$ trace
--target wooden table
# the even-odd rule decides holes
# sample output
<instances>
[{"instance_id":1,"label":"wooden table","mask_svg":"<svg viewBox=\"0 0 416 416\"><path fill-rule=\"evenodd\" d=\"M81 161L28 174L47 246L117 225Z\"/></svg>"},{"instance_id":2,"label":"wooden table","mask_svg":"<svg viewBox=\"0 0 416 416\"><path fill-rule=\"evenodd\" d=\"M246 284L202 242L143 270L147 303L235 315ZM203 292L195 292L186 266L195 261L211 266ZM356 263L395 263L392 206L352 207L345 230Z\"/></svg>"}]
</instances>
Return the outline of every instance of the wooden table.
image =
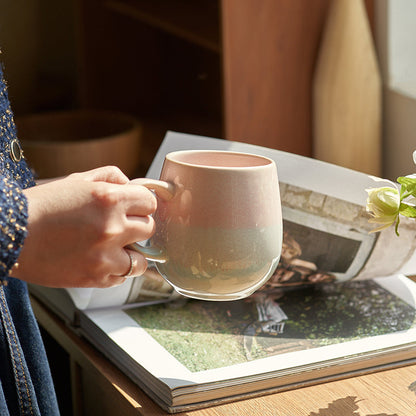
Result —
<instances>
[{"instance_id":1,"label":"wooden table","mask_svg":"<svg viewBox=\"0 0 416 416\"><path fill-rule=\"evenodd\" d=\"M240 416L244 415L257 416L416 416L416 364L397 368L311 386L198 410L177 413L182 416ZM33 308L40 324L69 355L71 373L73 416L128 416L132 415L157 416L168 414L157 405L136 385L89 343L78 336L36 299L32 299ZM60 365L51 361L51 366Z\"/></svg>"}]
</instances>

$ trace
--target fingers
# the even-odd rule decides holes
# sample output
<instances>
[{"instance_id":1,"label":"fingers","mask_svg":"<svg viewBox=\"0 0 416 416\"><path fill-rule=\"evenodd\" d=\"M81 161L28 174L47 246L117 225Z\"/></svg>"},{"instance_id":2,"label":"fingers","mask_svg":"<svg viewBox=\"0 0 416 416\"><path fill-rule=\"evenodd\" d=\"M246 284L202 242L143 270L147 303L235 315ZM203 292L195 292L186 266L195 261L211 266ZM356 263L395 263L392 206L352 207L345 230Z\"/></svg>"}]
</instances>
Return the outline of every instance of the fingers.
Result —
<instances>
[{"instance_id":1,"label":"fingers","mask_svg":"<svg viewBox=\"0 0 416 416\"><path fill-rule=\"evenodd\" d=\"M149 216L144 217L128 216L124 229L122 243L124 247L132 243L146 240L152 237L155 231L156 227L153 217Z\"/></svg>"},{"instance_id":2,"label":"fingers","mask_svg":"<svg viewBox=\"0 0 416 416\"><path fill-rule=\"evenodd\" d=\"M130 278L142 275L145 271L147 267L147 260L141 254L127 248L124 248L124 251L127 255L129 261L128 268L127 272L121 276L125 278Z\"/></svg>"},{"instance_id":3,"label":"fingers","mask_svg":"<svg viewBox=\"0 0 416 416\"><path fill-rule=\"evenodd\" d=\"M130 186L131 185L123 187L123 191L125 196L125 203L126 215L131 216L146 215L150 215L154 213L157 207L157 200L155 196L151 191L146 188L142 186L138 185Z\"/></svg>"},{"instance_id":4,"label":"fingers","mask_svg":"<svg viewBox=\"0 0 416 416\"><path fill-rule=\"evenodd\" d=\"M130 262L128 271L123 275L122 276L122 277L127 278L133 277L132 275L134 267L135 267L135 263L136 263L134 258L133 258L132 254L129 253L129 250L125 250L125 251L129 257Z\"/></svg>"},{"instance_id":5,"label":"fingers","mask_svg":"<svg viewBox=\"0 0 416 416\"><path fill-rule=\"evenodd\" d=\"M124 190L128 195L125 200L126 225L124 245L127 245L139 241L143 241L148 239L155 233L155 223L152 215L156 210L157 206L157 202L156 198L152 192L141 186L126 186Z\"/></svg>"},{"instance_id":6,"label":"fingers","mask_svg":"<svg viewBox=\"0 0 416 416\"><path fill-rule=\"evenodd\" d=\"M149 190L143 186L139 185L124 187L110 187L100 188L95 195L98 195L103 201L107 198L110 204L116 202L123 201L126 211L126 215L139 216L151 215L156 210L157 202L155 195ZM93 182L104 182L108 184L119 185L132 184L119 168L112 166L107 166L80 173L74 173L68 176L67 179L74 180L81 180Z\"/></svg>"},{"instance_id":7,"label":"fingers","mask_svg":"<svg viewBox=\"0 0 416 416\"><path fill-rule=\"evenodd\" d=\"M104 208L112 210L116 209L120 209L124 212L126 216L144 216L153 214L157 206L157 201L155 195L148 189L142 186L128 186L122 185L99 182L92 185L91 193L96 202Z\"/></svg>"},{"instance_id":8,"label":"fingers","mask_svg":"<svg viewBox=\"0 0 416 416\"><path fill-rule=\"evenodd\" d=\"M129 182L129 178L117 167L113 166L106 166L79 173L75 173L68 176L68 178L72 178L80 180L86 180L94 182L98 182L99 181L117 184L125 184Z\"/></svg>"},{"instance_id":9,"label":"fingers","mask_svg":"<svg viewBox=\"0 0 416 416\"><path fill-rule=\"evenodd\" d=\"M120 273L121 274L116 273L109 278L104 286L112 286L117 285L123 283L127 279L142 275L146 270L148 265L147 261L141 254L127 248L123 248L120 252L119 260L117 265L117 269L125 271Z\"/></svg>"},{"instance_id":10,"label":"fingers","mask_svg":"<svg viewBox=\"0 0 416 416\"><path fill-rule=\"evenodd\" d=\"M155 223L152 215L155 211L157 206L157 202L155 197L152 192L145 188L140 186L116 186L114 193L117 195L111 195L112 202L109 202L110 208L113 214L111 217L115 222L119 222L122 226L115 229L120 231L120 242L122 246L126 246L132 243L149 239L155 233ZM107 194L104 198L109 198ZM108 201L103 204L108 204ZM118 208L115 208L116 204Z\"/></svg>"}]
</instances>

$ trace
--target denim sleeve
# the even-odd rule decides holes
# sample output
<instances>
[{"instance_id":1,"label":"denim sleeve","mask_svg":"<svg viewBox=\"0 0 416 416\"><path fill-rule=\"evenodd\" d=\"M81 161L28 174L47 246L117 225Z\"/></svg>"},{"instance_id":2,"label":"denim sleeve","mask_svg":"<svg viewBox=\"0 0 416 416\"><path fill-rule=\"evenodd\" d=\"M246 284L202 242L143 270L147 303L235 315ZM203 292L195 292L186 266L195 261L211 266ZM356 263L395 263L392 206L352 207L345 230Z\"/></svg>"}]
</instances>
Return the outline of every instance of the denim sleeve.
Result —
<instances>
[{"instance_id":1,"label":"denim sleeve","mask_svg":"<svg viewBox=\"0 0 416 416\"><path fill-rule=\"evenodd\" d=\"M16 263L20 253L25 238L27 234L28 206L27 200L20 187L14 180L0 175L0 284L7 282L7 278L12 268Z\"/></svg>"}]
</instances>

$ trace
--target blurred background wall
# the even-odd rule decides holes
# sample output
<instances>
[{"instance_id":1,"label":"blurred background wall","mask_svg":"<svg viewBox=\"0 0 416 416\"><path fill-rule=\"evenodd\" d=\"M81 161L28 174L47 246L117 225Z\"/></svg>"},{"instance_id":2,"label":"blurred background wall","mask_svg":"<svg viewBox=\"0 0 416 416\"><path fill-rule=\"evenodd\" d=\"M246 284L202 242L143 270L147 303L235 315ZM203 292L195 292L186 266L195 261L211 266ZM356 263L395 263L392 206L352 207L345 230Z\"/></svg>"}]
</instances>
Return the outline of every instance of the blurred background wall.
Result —
<instances>
[{"instance_id":1,"label":"blurred background wall","mask_svg":"<svg viewBox=\"0 0 416 416\"><path fill-rule=\"evenodd\" d=\"M75 3L71 0L0 0L0 47L3 51L2 57L9 86L9 93L15 114L30 113L50 109L72 107L76 99L76 43L74 14L75 10Z\"/></svg>"},{"instance_id":2,"label":"blurred background wall","mask_svg":"<svg viewBox=\"0 0 416 416\"><path fill-rule=\"evenodd\" d=\"M244 1L246 5L254 8L243 13L241 1L199 1L194 15L193 2L177 1L135 2L138 6L130 11L126 6L134 2L114 0L105 3L111 6L102 11L104 2L95 0L0 0L0 45L14 111L18 115L57 109L68 109L82 106L109 107L145 116L152 125L151 114L159 118L158 110L182 106L184 111L179 118L175 115L157 126L156 133L149 129L145 131L146 140L143 149L144 167L148 165L166 129L171 127L182 131L256 143L311 156L312 147L311 94L314 66L330 0L316 0L312 2L277 0ZM366 5L375 40L383 81L383 175L391 179L415 170L411 155L416 146L416 55L416 27L413 23L416 7L414 0L366 0ZM189 31L207 27L216 33L209 43L183 33L188 29L168 10L175 2L190 8L178 14L196 20ZM243 68L247 77L251 76L253 82L242 95L241 90L251 81L246 78L236 82L237 70L226 68L224 63L235 62L237 67L244 65L244 53L250 48L263 54L256 67ZM120 80L107 103L102 90L113 73ZM244 19L267 19L267 30L261 33L261 24L251 33ZM269 113L267 123L255 118L254 110L262 105ZM245 45L233 53L223 40L240 41ZM206 104L202 111L204 117L195 117L194 110L203 100ZM254 42L262 42L269 36L271 42L262 49ZM266 137L256 137L255 130L264 129ZM255 82L266 84L256 89ZM268 131L262 124L270 123ZM273 124L273 111L277 120ZM257 99L265 101L258 105Z\"/></svg>"}]
</instances>

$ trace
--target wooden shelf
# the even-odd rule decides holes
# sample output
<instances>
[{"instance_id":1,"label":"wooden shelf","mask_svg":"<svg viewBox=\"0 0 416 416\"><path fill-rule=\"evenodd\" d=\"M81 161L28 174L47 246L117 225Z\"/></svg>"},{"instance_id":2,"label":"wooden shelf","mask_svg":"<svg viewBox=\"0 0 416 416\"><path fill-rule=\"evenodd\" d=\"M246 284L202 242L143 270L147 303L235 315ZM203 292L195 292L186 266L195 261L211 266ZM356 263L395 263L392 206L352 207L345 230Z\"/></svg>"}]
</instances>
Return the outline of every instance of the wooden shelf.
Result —
<instances>
[{"instance_id":1,"label":"wooden shelf","mask_svg":"<svg viewBox=\"0 0 416 416\"><path fill-rule=\"evenodd\" d=\"M218 138L222 138L222 123L216 118L196 114L176 112L170 112L172 113L152 117L140 118L139 121L142 127L143 140L145 145L141 146L140 153L140 166L136 176L144 176L149 168L160 145L165 135L168 130L211 137Z\"/></svg>"},{"instance_id":2,"label":"wooden shelf","mask_svg":"<svg viewBox=\"0 0 416 416\"><path fill-rule=\"evenodd\" d=\"M105 4L108 9L130 17L169 33L176 36L218 53L221 51L220 41L219 18L219 10L217 1L207 0L179 0L175 1L167 0L107 0Z\"/></svg>"},{"instance_id":3,"label":"wooden shelf","mask_svg":"<svg viewBox=\"0 0 416 416\"><path fill-rule=\"evenodd\" d=\"M80 32L79 99L81 107L117 110L136 115L139 120L156 120L156 126L149 135L145 132L143 144L143 168L149 164L163 134L168 129L246 142L308 156L312 150L311 90L312 76L322 28L330 0L315 0L313 7L305 7L303 0L261 0L261 7L252 0L79 0Z\"/></svg>"}]
</instances>

